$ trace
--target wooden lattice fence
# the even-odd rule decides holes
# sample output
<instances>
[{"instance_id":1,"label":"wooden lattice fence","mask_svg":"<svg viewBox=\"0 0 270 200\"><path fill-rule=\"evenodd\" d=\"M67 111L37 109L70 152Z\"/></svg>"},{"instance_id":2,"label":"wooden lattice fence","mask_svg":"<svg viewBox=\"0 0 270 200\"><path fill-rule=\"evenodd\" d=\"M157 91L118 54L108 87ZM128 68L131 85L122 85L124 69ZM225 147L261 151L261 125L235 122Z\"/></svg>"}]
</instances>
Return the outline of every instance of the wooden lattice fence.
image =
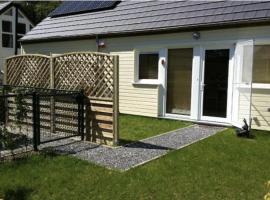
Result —
<instances>
[{"instance_id":1,"label":"wooden lattice fence","mask_svg":"<svg viewBox=\"0 0 270 200\"><path fill-rule=\"evenodd\" d=\"M6 83L17 86L23 86L49 88L50 86L50 57L42 55L22 55L18 56L15 56L11 57L6 60L6 66L8 66L5 71Z\"/></svg>"},{"instance_id":2,"label":"wooden lattice fence","mask_svg":"<svg viewBox=\"0 0 270 200\"><path fill-rule=\"evenodd\" d=\"M110 144L114 144L118 143L118 108L119 104L118 99L118 57L108 54L85 52L74 52L55 56L33 55L22 55L10 57L6 61L4 83L8 85L56 89L71 90L79 90L83 89L88 100L87 99L85 110L86 126L86 138L91 141L101 143ZM50 112L55 119L51 120L53 121L60 117L63 112L68 112L69 107L61 107L65 105L57 105L51 100Z\"/></svg>"}]
</instances>

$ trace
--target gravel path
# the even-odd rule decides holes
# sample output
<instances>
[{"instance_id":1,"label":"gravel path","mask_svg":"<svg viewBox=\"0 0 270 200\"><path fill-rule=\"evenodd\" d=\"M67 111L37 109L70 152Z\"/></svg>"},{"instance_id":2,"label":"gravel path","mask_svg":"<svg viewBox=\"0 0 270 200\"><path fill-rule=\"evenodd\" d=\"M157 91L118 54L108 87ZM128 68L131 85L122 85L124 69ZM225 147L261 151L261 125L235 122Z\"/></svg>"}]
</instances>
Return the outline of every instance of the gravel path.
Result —
<instances>
[{"instance_id":1,"label":"gravel path","mask_svg":"<svg viewBox=\"0 0 270 200\"><path fill-rule=\"evenodd\" d=\"M54 142L41 146L41 148L45 149L50 146L54 150L58 153L63 154L70 154L78 158L92 162L99 165L104 166L111 169L117 169L123 171L125 171L129 169L145 163L162 156L166 154L170 151L179 149L198 141L213 135L220 131L224 130L224 127L208 126L204 125L194 125L184 128L180 129L157 136L150 138L145 139L122 147L114 148L82 141L69 139Z\"/></svg>"}]
</instances>

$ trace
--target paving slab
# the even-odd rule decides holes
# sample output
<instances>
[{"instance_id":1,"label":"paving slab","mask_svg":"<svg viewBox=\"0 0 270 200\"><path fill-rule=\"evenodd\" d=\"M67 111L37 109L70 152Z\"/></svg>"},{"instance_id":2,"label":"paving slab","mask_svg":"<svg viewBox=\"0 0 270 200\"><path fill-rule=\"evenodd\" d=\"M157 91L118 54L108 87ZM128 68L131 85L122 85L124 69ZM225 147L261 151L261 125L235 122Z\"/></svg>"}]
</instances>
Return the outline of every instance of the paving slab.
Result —
<instances>
[{"instance_id":1,"label":"paving slab","mask_svg":"<svg viewBox=\"0 0 270 200\"><path fill-rule=\"evenodd\" d=\"M149 138L123 146L115 148L110 147L96 144L88 142L71 139L67 139L54 142L46 144L41 146L42 149L51 148L58 153L71 155L81 159L89 161L98 165L104 166L111 169L115 169L124 171L146 163L150 161L160 157L168 153L173 150L177 150L196 142L211 136L225 129L224 127L201 125L193 125L188 127L169 132L164 134Z\"/></svg>"}]
</instances>

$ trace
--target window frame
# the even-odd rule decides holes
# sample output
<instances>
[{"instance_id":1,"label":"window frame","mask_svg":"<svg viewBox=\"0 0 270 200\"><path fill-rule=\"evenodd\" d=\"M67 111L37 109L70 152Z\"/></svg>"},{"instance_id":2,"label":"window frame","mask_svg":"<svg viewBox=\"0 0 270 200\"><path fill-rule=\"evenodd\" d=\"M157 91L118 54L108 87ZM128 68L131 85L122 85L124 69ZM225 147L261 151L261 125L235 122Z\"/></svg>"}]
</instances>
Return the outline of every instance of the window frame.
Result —
<instances>
[{"instance_id":1,"label":"window frame","mask_svg":"<svg viewBox=\"0 0 270 200\"><path fill-rule=\"evenodd\" d=\"M264 83L260 83L252 82L252 88L255 89L269 90L270 88L270 84ZM254 41L254 48L257 45L270 45L270 38L256 38Z\"/></svg>"},{"instance_id":2,"label":"window frame","mask_svg":"<svg viewBox=\"0 0 270 200\"><path fill-rule=\"evenodd\" d=\"M135 57L135 71L134 76L135 74L134 81L131 83L134 85L159 85L160 83L160 51L158 50L152 50L148 51L135 51L136 56ZM139 79L140 66L140 55L142 54L157 54L158 56L157 76L157 79Z\"/></svg>"},{"instance_id":3,"label":"window frame","mask_svg":"<svg viewBox=\"0 0 270 200\"><path fill-rule=\"evenodd\" d=\"M13 25L12 21L8 20L4 20L3 18L2 22L1 26L2 24L2 33L11 34L13 33ZM11 31L7 32L8 31L4 31L3 27L3 23L5 23L6 22L10 23L11 27Z\"/></svg>"},{"instance_id":4,"label":"window frame","mask_svg":"<svg viewBox=\"0 0 270 200\"><path fill-rule=\"evenodd\" d=\"M2 42L1 40L2 44L2 48L7 48L11 49L14 48L14 39L13 34L11 34L3 32L2 35ZM10 47L9 45L8 47L4 46L4 41L3 43L4 38L3 35L7 35L11 36L12 40L12 44L11 42L12 46Z\"/></svg>"},{"instance_id":5,"label":"window frame","mask_svg":"<svg viewBox=\"0 0 270 200\"><path fill-rule=\"evenodd\" d=\"M270 82L266 83L264 82L260 82L256 81L255 83L254 79L254 74L255 76L254 71L255 64L254 66L255 54L255 47L258 46L269 46L270 48L270 43L262 43L264 44L257 43L259 44L255 43L253 47L254 48L253 53L253 73L252 71L253 75L252 74L253 78L253 88L260 88L258 87L265 88L270 88ZM266 87L267 86L269 87Z\"/></svg>"}]
</instances>

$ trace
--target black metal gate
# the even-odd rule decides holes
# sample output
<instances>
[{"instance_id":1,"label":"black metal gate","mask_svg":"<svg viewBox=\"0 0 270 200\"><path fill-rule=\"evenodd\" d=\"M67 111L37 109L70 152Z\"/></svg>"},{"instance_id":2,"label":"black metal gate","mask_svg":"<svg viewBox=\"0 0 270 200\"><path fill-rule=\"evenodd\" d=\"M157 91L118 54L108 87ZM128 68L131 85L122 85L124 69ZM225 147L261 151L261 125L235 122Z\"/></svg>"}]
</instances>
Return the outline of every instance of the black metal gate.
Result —
<instances>
[{"instance_id":1,"label":"black metal gate","mask_svg":"<svg viewBox=\"0 0 270 200\"><path fill-rule=\"evenodd\" d=\"M0 113L2 126L8 127L8 131L13 132L16 134L21 134L25 135L32 141L34 150L38 150L38 145L50 142L77 136L81 136L81 140L84 140L85 109L84 100L85 99L83 91L72 91L25 87L3 85L2 88L0 98Z\"/></svg>"}]
</instances>

